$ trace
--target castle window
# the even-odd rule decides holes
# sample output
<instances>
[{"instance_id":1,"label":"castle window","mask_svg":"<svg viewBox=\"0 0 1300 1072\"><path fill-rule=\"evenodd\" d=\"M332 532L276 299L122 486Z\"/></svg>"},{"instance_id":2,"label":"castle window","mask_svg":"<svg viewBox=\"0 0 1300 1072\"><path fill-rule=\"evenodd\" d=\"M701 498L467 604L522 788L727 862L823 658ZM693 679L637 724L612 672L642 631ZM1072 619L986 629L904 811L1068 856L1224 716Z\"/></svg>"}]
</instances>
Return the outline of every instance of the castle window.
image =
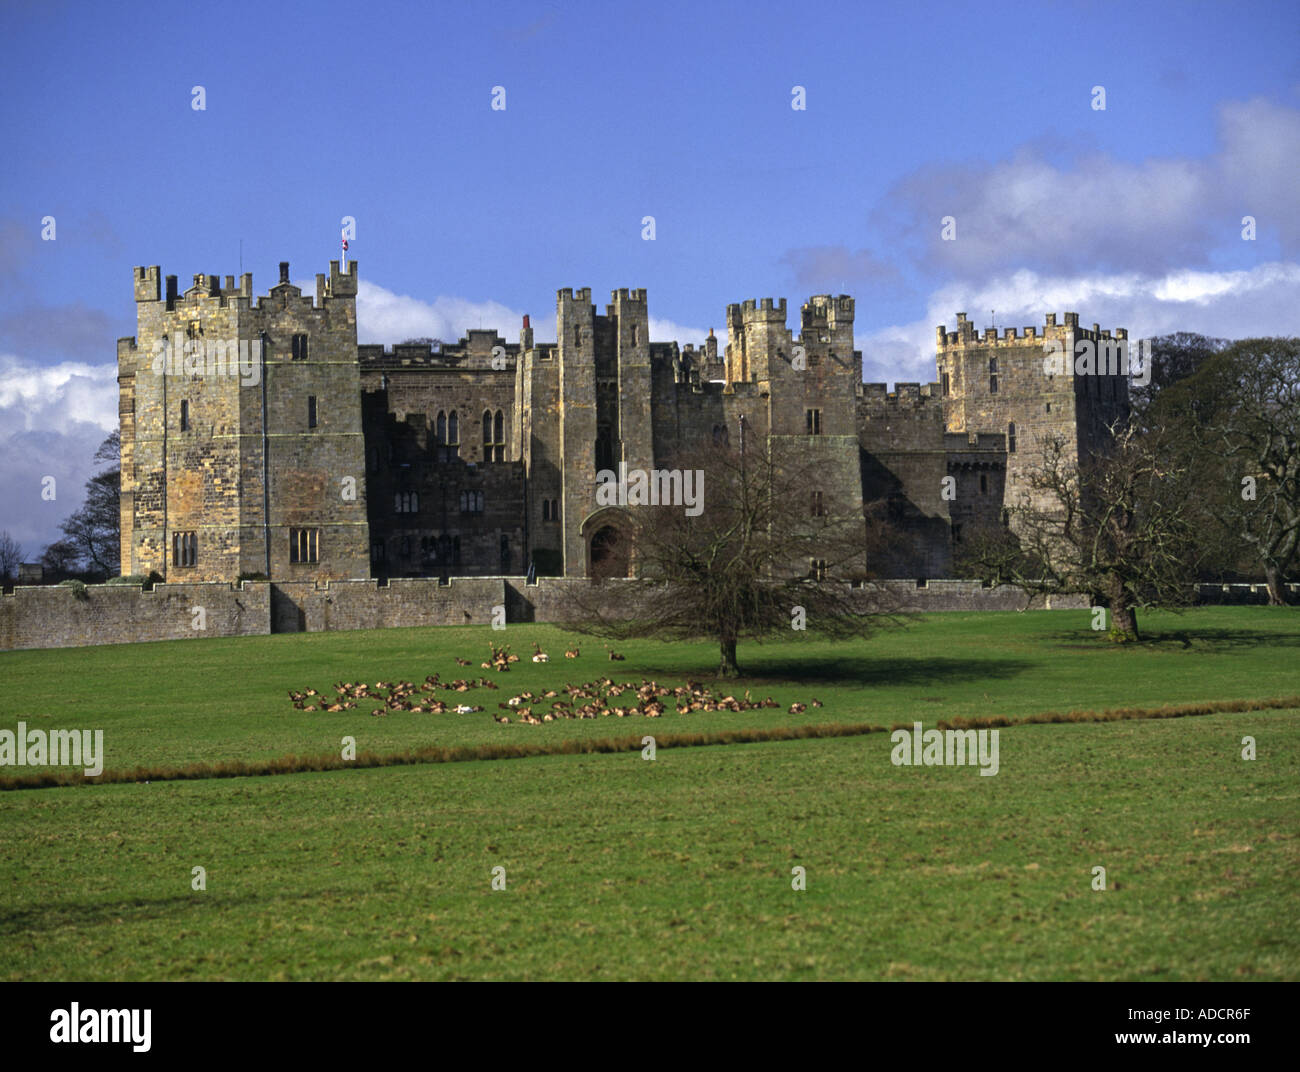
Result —
<instances>
[{"instance_id":1,"label":"castle window","mask_svg":"<svg viewBox=\"0 0 1300 1072\"><path fill-rule=\"evenodd\" d=\"M810 571L812 579L820 581L825 580L827 575L827 564L825 560L819 559L813 559L811 562L811 567Z\"/></svg>"},{"instance_id":2,"label":"castle window","mask_svg":"<svg viewBox=\"0 0 1300 1072\"><path fill-rule=\"evenodd\" d=\"M1047 402L1046 405L1046 412L1049 413L1051 412L1051 402Z\"/></svg>"},{"instance_id":3,"label":"castle window","mask_svg":"<svg viewBox=\"0 0 1300 1072\"><path fill-rule=\"evenodd\" d=\"M443 462L450 461L458 453L454 448L459 444L459 429L457 412L452 410L449 418L445 411L439 411L436 422L436 443L438 447L438 461Z\"/></svg>"},{"instance_id":4,"label":"castle window","mask_svg":"<svg viewBox=\"0 0 1300 1072\"><path fill-rule=\"evenodd\" d=\"M383 543L377 541L372 544L372 561L377 564L382 564L385 560L385 547Z\"/></svg>"},{"instance_id":5,"label":"castle window","mask_svg":"<svg viewBox=\"0 0 1300 1072\"><path fill-rule=\"evenodd\" d=\"M186 431L189 429L189 402L183 399L180 404L180 431Z\"/></svg>"},{"instance_id":6,"label":"castle window","mask_svg":"<svg viewBox=\"0 0 1300 1072\"><path fill-rule=\"evenodd\" d=\"M460 492L460 513L465 514L482 513L484 508L484 496L482 491L469 490Z\"/></svg>"},{"instance_id":7,"label":"castle window","mask_svg":"<svg viewBox=\"0 0 1300 1072\"><path fill-rule=\"evenodd\" d=\"M981 494L987 494L988 489L987 486L987 478L986 474L980 474L980 490Z\"/></svg>"},{"instance_id":8,"label":"castle window","mask_svg":"<svg viewBox=\"0 0 1300 1072\"><path fill-rule=\"evenodd\" d=\"M404 491L395 493L395 505L394 509L395 513L418 513L419 509L419 505L418 492L410 491Z\"/></svg>"},{"instance_id":9,"label":"castle window","mask_svg":"<svg viewBox=\"0 0 1300 1072\"><path fill-rule=\"evenodd\" d=\"M188 568L196 566L197 562L197 536L194 531L173 533L173 567Z\"/></svg>"},{"instance_id":10,"label":"castle window","mask_svg":"<svg viewBox=\"0 0 1300 1072\"><path fill-rule=\"evenodd\" d=\"M989 376L989 388L990 394L994 394L998 393L998 377L995 373Z\"/></svg>"},{"instance_id":11,"label":"castle window","mask_svg":"<svg viewBox=\"0 0 1300 1072\"><path fill-rule=\"evenodd\" d=\"M997 357L989 358L989 373L998 373L998 366Z\"/></svg>"},{"instance_id":12,"label":"castle window","mask_svg":"<svg viewBox=\"0 0 1300 1072\"><path fill-rule=\"evenodd\" d=\"M950 392L950 374L944 371L941 375L941 387L942 395L946 397Z\"/></svg>"},{"instance_id":13,"label":"castle window","mask_svg":"<svg viewBox=\"0 0 1300 1072\"><path fill-rule=\"evenodd\" d=\"M484 410L482 423L483 431L483 461L495 461L500 462L504 460L504 434L503 411L497 410L494 416L491 411Z\"/></svg>"},{"instance_id":14,"label":"castle window","mask_svg":"<svg viewBox=\"0 0 1300 1072\"><path fill-rule=\"evenodd\" d=\"M317 397L313 395L309 395L307 401L308 418L307 421L309 429L317 427Z\"/></svg>"},{"instance_id":15,"label":"castle window","mask_svg":"<svg viewBox=\"0 0 1300 1072\"><path fill-rule=\"evenodd\" d=\"M542 499L542 520L547 521L551 520L550 509L550 499Z\"/></svg>"},{"instance_id":16,"label":"castle window","mask_svg":"<svg viewBox=\"0 0 1300 1072\"><path fill-rule=\"evenodd\" d=\"M712 437L714 445L719 446L729 446L729 432L726 425L714 425L712 431Z\"/></svg>"},{"instance_id":17,"label":"castle window","mask_svg":"<svg viewBox=\"0 0 1300 1072\"><path fill-rule=\"evenodd\" d=\"M634 347L638 345L638 325L634 323L630 327L630 345Z\"/></svg>"},{"instance_id":18,"label":"castle window","mask_svg":"<svg viewBox=\"0 0 1300 1072\"><path fill-rule=\"evenodd\" d=\"M1017 448L1016 426L1013 422L1008 424L1007 441L1008 453L1015 453Z\"/></svg>"},{"instance_id":19,"label":"castle window","mask_svg":"<svg viewBox=\"0 0 1300 1072\"><path fill-rule=\"evenodd\" d=\"M292 336L291 347L291 355L293 360L307 360L308 354L308 338L306 334L296 334Z\"/></svg>"},{"instance_id":20,"label":"castle window","mask_svg":"<svg viewBox=\"0 0 1300 1072\"><path fill-rule=\"evenodd\" d=\"M595 465L597 470L614 470L614 453L611 429L603 425L598 427L595 448Z\"/></svg>"},{"instance_id":21,"label":"castle window","mask_svg":"<svg viewBox=\"0 0 1300 1072\"><path fill-rule=\"evenodd\" d=\"M502 576L508 574L510 570L511 559L510 554L509 537L506 535L500 535L500 568Z\"/></svg>"},{"instance_id":22,"label":"castle window","mask_svg":"<svg viewBox=\"0 0 1300 1072\"><path fill-rule=\"evenodd\" d=\"M319 529L304 529L290 528L290 562L302 564L318 562L319 536Z\"/></svg>"},{"instance_id":23,"label":"castle window","mask_svg":"<svg viewBox=\"0 0 1300 1072\"><path fill-rule=\"evenodd\" d=\"M580 347L581 343L581 326L575 324L573 332L573 343L575 347Z\"/></svg>"},{"instance_id":24,"label":"castle window","mask_svg":"<svg viewBox=\"0 0 1300 1072\"><path fill-rule=\"evenodd\" d=\"M811 492L811 517L823 517L825 513L824 509L823 492L819 490L815 490Z\"/></svg>"},{"instance_id":25,"label":"castle window","mask_svg":"<svg viewBox=\"0 0 1300 1072\"><path fill-rule=\"evenodd\" d=\"M810 435L820 435L822 430L820 409L806 409L806 433Z\"/></svg>"}]
</instances>

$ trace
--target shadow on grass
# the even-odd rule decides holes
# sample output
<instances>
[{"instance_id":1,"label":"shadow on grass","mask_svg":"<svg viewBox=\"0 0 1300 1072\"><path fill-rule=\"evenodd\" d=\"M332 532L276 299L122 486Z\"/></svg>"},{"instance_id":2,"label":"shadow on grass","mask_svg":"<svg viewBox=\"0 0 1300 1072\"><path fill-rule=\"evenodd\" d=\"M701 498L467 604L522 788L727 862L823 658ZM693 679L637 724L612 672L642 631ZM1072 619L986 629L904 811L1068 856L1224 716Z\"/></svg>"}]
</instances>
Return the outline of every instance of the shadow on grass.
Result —
<instances>
[{"instance_id":1,"label":"shadow on grass","mask_svg":"<svg viewBox=\"0 0 1300 1072\"><path fill-rule=\"evenodd\" d=\"M1140 640L1132 644L1121 645L1110 643L1101 632L1081 639L1078 632L1062 632L1044 635L1043 640L1055 647L1077 650L1198 650L1222 653L1236 652L1259 647L1300 647L1300 633L1235 630L1219 628L1189 629L1143 631Z\"/></svg>"},{"instance_id":2,"label":"shadow on grass","mask_svg":"<svg viewBox=\"0 0 1300 1072\"><path fill-rule=\"evenodd\" d=\"M997 661L937 657L909 659L892 656L888 659L865 660L859 656L839 658L824 656L801 658L784 653L768 655L759 652L740 658L741 675L737 678L716 679L717 663L689 666L684 662L660 665L651 660L636 660L634 674L719 681L723 687L782 684L867 687L933 685L966 679L977 680L1009 679L1034 668L1035 664L1027 661L1002 659Z\"/></svg>"}]
</instances>

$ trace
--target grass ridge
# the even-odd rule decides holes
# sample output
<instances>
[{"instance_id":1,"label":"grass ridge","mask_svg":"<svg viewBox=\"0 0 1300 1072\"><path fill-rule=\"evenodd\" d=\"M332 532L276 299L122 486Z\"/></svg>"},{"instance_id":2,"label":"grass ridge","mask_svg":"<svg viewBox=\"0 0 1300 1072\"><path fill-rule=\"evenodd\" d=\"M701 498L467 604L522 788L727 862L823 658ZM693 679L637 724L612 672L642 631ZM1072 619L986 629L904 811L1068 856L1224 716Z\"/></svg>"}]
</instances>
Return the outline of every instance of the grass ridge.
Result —
<instances>
[{"instance_id":1,"label":"grass ridge","mask_svg":"<svg viewBox=\"0 0 1300 1072\"><path fill-rule=\"evenodd\" d=\"M351 761L331 752L314 756L287 755L259 761L237 760L176 766L109 769L93 780L74 770L49 770L29 774L0 776L0 791L148 781L197 780L318 772L361 768L523 758L554 755L614 753L640 750L646 733L626 736L550 742L509 743L495 742L473 746L431 746L394 753L361 752ZM1249 700L1210 701L1153 708L1131 707L1094 711L1044 712L1016 719L999 716L939 720L935 725L940 730L999 728L1028 724L1052 724L1194 717L1219 713L1300 708L1300 695ZM718 731L654 734L656 748L676 748L858 736L886 731L885 727L859 723L834 723L785 727L755 727ZM912 729L912 723L894 723L888 731Z\"/></svg>"}]
</instances>

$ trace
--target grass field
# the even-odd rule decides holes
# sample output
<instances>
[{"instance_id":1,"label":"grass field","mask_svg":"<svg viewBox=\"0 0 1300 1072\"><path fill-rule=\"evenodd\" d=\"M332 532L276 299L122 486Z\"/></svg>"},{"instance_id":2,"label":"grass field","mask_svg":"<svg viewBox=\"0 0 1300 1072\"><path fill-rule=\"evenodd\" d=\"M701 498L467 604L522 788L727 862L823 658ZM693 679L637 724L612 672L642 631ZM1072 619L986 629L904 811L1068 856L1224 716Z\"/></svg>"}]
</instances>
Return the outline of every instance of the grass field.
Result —
<instances>
[{"instance_id":1,"label":"grass field","mask_svg":"<svg viewBox=\"0 0 1300 1072\"><path fill-rule=\"evenodd\" d=\"M981 778L973 768L893 767L888 735L665 750L651 763L635 753L456 763L269 777L0 792L0 979L524 978L1275 979L1300 977L1300 939L1292 924L1300 885L1300 712L1284 709L1155 721L1015 726L1002 730L1000 774ZM929 616L865 643L797 642L741 649L747 688L783 701L781 709L527 726L495 724L489 715L305 714L288 705L287 689L336 681L465 676L452 656L484 657L490 630L438 629L213 640L0 655L0 725L104 728L108 765L335 751L344 732L376 751L430 744L822 722L926 722L944 718L1276 696L1300 692L1300 619L1288 608L1217 608L1145 618L1150 639L1136 650L1115 650L1094 638L1085 612ZM474 703L602 675L677 683L713 668L711 645L626 644L621 665L587 642L576 664L559 657L569 639L546 627L509 627L504 639L525 655L536 638L554 657L546 666L521 663ZM816 695L826 707L793 717L784 705ZM1242 736L1257 738L1258 759L1241 759ZM1091 889L1093 867L1106 867L1109 890ZM792 867L806 867L807 891L791 889ZM191 890L193 867L206 868L207 890ZM490 888L495 866L505 867L506 890Z\"/></svg>"}]
</instances>

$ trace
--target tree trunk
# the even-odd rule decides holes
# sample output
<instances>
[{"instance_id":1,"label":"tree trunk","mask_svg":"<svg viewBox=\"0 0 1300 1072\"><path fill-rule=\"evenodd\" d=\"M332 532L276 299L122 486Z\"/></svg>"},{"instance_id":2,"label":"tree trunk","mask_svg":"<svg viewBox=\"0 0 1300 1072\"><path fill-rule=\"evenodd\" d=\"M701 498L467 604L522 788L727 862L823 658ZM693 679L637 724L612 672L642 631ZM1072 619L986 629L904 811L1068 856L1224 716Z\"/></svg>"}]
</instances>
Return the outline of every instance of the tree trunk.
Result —
<instances>
[{"instance_id":1,"label":"tree trunk","mask_svg":"<svg viewBox=\"0 0 1300 1072\"><path fill-rule=\"evenodd\" d=\"M1111 604L1111 634L1117 634L1116 639L1128 641L1137 641L1139 637L1136 608L1132 607L1124 596L1121 596Z\"/></svg>"},{"instance_id":2,"label":"tree trunk","mask_svg":"<svg viewBox=\"0 0 1300 1072\"><path fill-rule=\"evenodd\" d=\"M736 638L732 636L722 636L720 640L721 661L718 673L718 677L738 677L740 673L736 658Z\"/></svg>"},{"instance_id":3,"label":"tree trunk","mask_svg":"<svg viewBox=\"0 0 1300 1072\"><path fill-rule=\"evenodd\" d=\"M1287 594L1280 571L1275 566L1266 566L1265 573L1268 595L1268 606L1283 606L1288 604Z\"/></svg>"},{"instance_id":4,"label":"tree trunk","mask_svg":"<svg viewBox=\"0 0 1300 1072\"><path fill-rule=\"evenodd\" d=\"M1105 586L1110 620L1109 639L1118 642L1127 642L1139 640L1136 608L1132 606L1129 595L1119 577L1111 577Z\"/></svg>"}]
</instances>

